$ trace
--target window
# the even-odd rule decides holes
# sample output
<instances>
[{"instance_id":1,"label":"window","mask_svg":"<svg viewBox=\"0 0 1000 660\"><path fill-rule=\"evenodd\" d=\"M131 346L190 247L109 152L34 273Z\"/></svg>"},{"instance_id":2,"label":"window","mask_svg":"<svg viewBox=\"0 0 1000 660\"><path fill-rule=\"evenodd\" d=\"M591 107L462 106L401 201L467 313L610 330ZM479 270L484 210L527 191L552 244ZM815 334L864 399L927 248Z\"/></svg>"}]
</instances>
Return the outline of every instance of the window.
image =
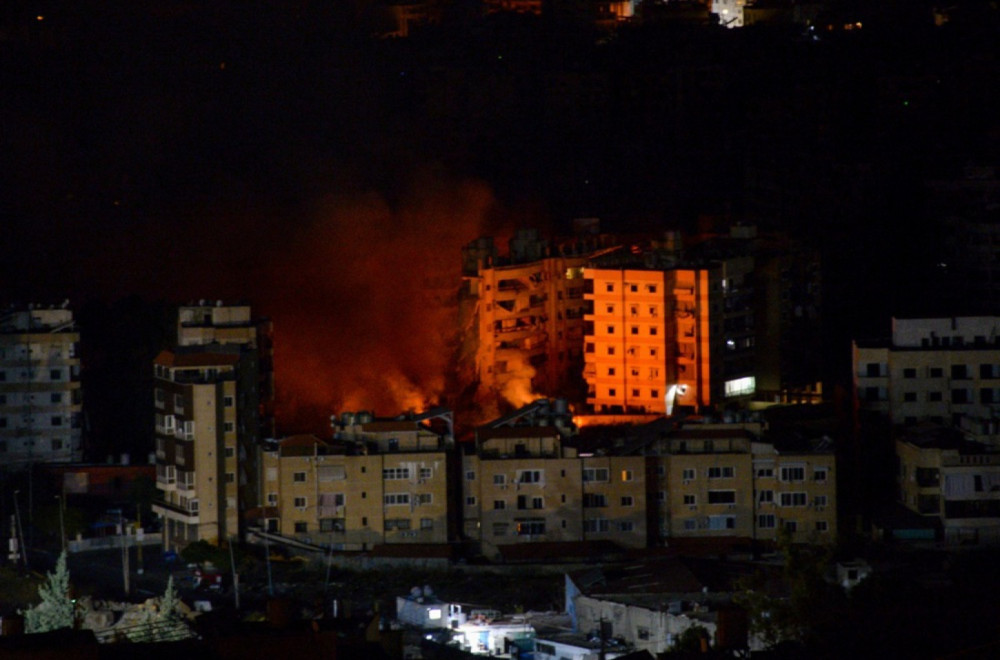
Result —
<instances>
[{"instance_id":1,"label":"window","mask_svg":"<svg viewBox=\"0 0 1000 660\"><path fill-rule=\"evenodd\" d=\"M964 379L968 378L968 370L966 365L962 364L956 364L951 366L951 377L953 380L960 379Z\"/></svg>"},{"instance_id":2,"label":"window","mask_svg":"<svg viewBox=\"0 0 1000 660\"><path fill-rule=\"evenodd\" d=\"M756 468L756 474L757 478L773 478L774 474L773 467L769 466L761 466Z\"/></svg>"},{"instance_id":3,"label":"window","mask_svg":"<svg viewBox=\"0 0 1000 660\"><path fill-rule=\"evenodd\" d=\"M493 523L492 531L494 536L504 536L508 533L509 524L505 522L501 522L497 523Z\"/></svg>"},{"instance_id":4,"label":"window","mask_svg":"<svg viewBox=\"0 0 1000 660\"><path fill-rule=\"evenodd\" d=\"M306 497L299 496L294 498L294 502L293 503L296 508L307 508L307 501Z\"/></svg>"},{"instance_id":5,"label":"window","mask_svg":"<svg viewBox=\"0 0 1000 660\"><path fill-rule=\"evenodd\" d=\"M605 519L591 519L584 521L584 532L591 533L608 532L610 529L609 521Z\"/></svg>"},{"instance_id":6,"label":"window","mask_svg":"<svg viewBox=\"0 0 1000 660\"><path fill-rule=\"evenodd\" d=\"M474 481L476 477L475 472L473 471L468 471L465 473L465 477L467 481Z\"/></svg>"},{"instance_id":7,"label":"window","mask_svg":"<svg viewBox=\"0 0 1000 660\"><path fill-rule=\"evenodd\" d=\"M709 467L707 473L708 479L733 478L734 476L734 467Z\"/></svg>"},{"instance_id":8,"label":"window","mask_svg":"<svg viewBox=\"0 0 1000 660\"><path fill-rule=\"evenodd\" d=\"M609 393L609 397L613 397L617 396L617 393L615 388L609 388L608 393Z\"/></svg>"},{"instance_id":9,"label":"window","mask_svg":"<svg viewBox=\"0 0 1000 660\"><path fill-rule=\"evenodd\" d=\"M713 530L735 529L736 525L736 520L735 516L725 515L717 515L708 517L708 529Z\"/></svg>"},{"instance_id":10,"label":"window","mask_svg":"<svg viewBox=\"0 0 1000 660\"><path fill-rule=\"evenodd\" d=\"M411 526L411 520L403 518L405 519L386 519L384 522L384 528L386 531L401 530L409 530Z\"/></svg>"},{"instance_id":11,"label":"window","mask_svg":"<svg viewBox=\"0 0 1000 660\"><path fill-rule=\"evenodd\" d=\"M657 291L657 286L653 284L650 284L646 285L646 291L651 294L655 294Z\"/></svg>"},{"instance_id":12,"label":"window","mask_svg":"<svg viewBox=\"0 0 1000 660\"><path fill-rule=\"evenodd\" d=\"M689 531L697 529L696 520L694 519L684 519L684 529Z\"/></svg>"},{"instance_id":13,"label":"window","mask_svg":"<svg viewBox=\"0 0 1000 660\"><path fill-rule=\"evenodd\" d=\"M405 480L410 478L410 469L407 467L397 467L395 468L387 468L383 469L383 480Z\"/></svg>"},{"instance_id":14,"label":"window","mask_svg":"<svg viewBox=\"0 0 1000 660\"><path fill-rule=\"evenodd\" d=\"M943 369L939 367L930 367L929 370L929 376L932 378L943 378Z\"/></svg>"},{"instance_id":15,"label":"window","mask_svg":"<svg viewBox=\"0 0 1000 660\"><path fill-rule=\"evenodd\" d=\"M649 330L649 334L650 336L654 336L658 335L658 330L657 326L650 326Z\"/></svg>"},{"instance_id":16,"label":"window","mask_svg":"<svg viewBox=\"0 0 1000 660\"><path fill-rule=\"evenodd\" d=\"M819 495L814 498L814 502L817 507L825 507L827 504L827 495Z\"/></svg>"},{"instance_id":17,"label":"window","mask_svg":"<svg viewBox=\"0 0 1000 660\"><path fill-rule=\"evenodd\" d=\"M610 376L615 376L616 374L616 370L614 367L610 367L607 371L607 375Z\"/></svg>"},{"instance_id":18,"label":"window","mask_svg":"<svg viewBox=\"0 0 1000 660\"><path fill-rule=\"evenodd\" d=\"M656 399L660 398L659 397L659 391L656 389L652 389L650 394L651 398Z\"/></svg>"},{"instance_id":19,"label":"window","mask_svg":"<svg viewBox=\"0 0 1000 660\"><path fill-rule=\"evenodd\" d=\"M760 490L758 500L761 503L774 503L774 490Z\"/></svg>"},{"instance_id":20,"label":"window","mask_svg":"<svg viewBox=\"0 0 1000 660\"><path fill-rule=\"evenodd\" d=\"M346 530L345 520L341 518L324 518L319 520L320 530L322 532L345 532Z\"/></svg>"},{"instance_id":21,"label":"window","mask_svg":"<svg viewBox=\"0 0 1000 660\"><path fill-rule=\"evenodd\" d=\"M929 391L928 394L928 402L941 402L943 398L942 392L938 391Z\"/></svg>"},{"instance_id":22,"label":"window","mask_svg":"<svg viewBox=\"0 0 1000 660\"><path fill-rule=\"evenodd\" d=\"M307 522L294 522L294 529L295 533L307 533L308 529L308 525Z\"/></svg>"},{"instance_id":23,"label":"window","mask_svg":"<svg viewBox=\"0 0 1000 660\"><path fill-rule=\"evenodd\" d=\"M476 506L477 502L477 498L474 496L468 496L465 498L465 502L466 506Z\"/></svg>"},{"instance_id":24,"label":"window","mask_svg":"<svg viewBox=\"0 0 1000 660\"><path fill-rule=\"evenodd\" d=\"M610 314L614 314L614 309L615 309L613 304L607 304L606 307L606 313L610 315Z\"/></svg>"},{"instance_id":25,"label":"window","mask_svg":"<svg viewBox=\"0 0 1000 660\"><path fill-rule=\"evenodd\" d=\"M683 494L683 505L695 506L697 503L697 499L696 495L692 494Z\"/></svg>"},{"instance_id":26,"label":"window","mask_svg":"<svg viewBox=\"0 0 1000 660\"><path fill-rule=\"evenodd\" d=\"M784 507L795 506L806 506L807 502L807 494L803 492L793 492L789 493L780 493L780 505Z\"/></svg>"},{"instance_id":27,"label":"window","mask_svg":"<svg viewBox=\"0 0 1000 660\"><path fill-rule=\"evenodd\" d=\"M758 524L758 528L763 529L774 529L776 526L776 518L775 514L759 514L757 520Z\"/></svg>"},{"instance_id":28,"label":"window","mask_svg":"<svg viewBox=\"0 0 1000 660\"><path fill-rule=\"evenodd\" d=\"M608 500L606 494L594 493L584 493L583 498L583 506L586 508L600 508L608 506Z\"/></svg>"},{"instance_id":29,"label":"window","mask_svg":"<svg viewBox=\"0 0 1000 660\"><path fill-rule=\"evenodd\" d=\"M506 475L502 474L494 474L493 477L493 484L501 486L506 484Z\"/></svg>"},{"instance_id":30,"label":"window","mask_svg":"<svg viewBox=\"0 0 1000 660\"><path fill-rule=\"evenodd\" d=\"M632 507L634 504L634 500L633 496L627 495L621 497L620 502L621 506L626 507Z\"/></svg>"},{"instance_id":31,"label":"window","mask_svg":"<svg viewBox=\"0 0 1000 660\"><path fill-rule=\"evenodd\" d=\"M493 510L506 510L506 500L494 500L493 505Z\"/></svg>"},{"instance_id":32,"label":"window","mask_svg":"<svg viewBox=\"0 0 1000 660\"><path fill-rule=\"evenodd\" d=\"M632 335L638 335L639 333L639 327L637 326L631 326L630 331Z\"/></svg>"},{"instance_id":33,"label":"window","mask_svg":"<svg viewBox=\"0 0 1000 660\"><path fill-rule=\"evenodd\" d=\"M828 522L824 520L816 521L815 526L816 531L820 532L824 532L828 531Z\"/></svg>"},{"instance_id":34,"label":"window","mask_svg":"<svg viewBox=\"0 0 1000 660\"><path fill-rule=\"evenodd\" d=\"M543 498L542 497L522 495L518 495L517 500L517 509L521 510L532 509L540 509L544 508Z\"/></svg>"},{"instance_id":35,"label":"window","mask_svg":"<svg viewBox=\"0 0 1000 660\"><path fill-rule=\"evenodd\" d=\"M622 470L621 475L621 480L624 482L629 482L633 481L633 470Z\"/></svg>"},{"instance_id":36,"label":"window","mask_svg":"<svg viewBox=\"0 0 1000 660\"><path fill-rule=\"evenodd\" d=\"M710 490L708 493L708 504L735 504L736 500L735 491L731 490Z\"/></svg>"},{"instance_id":37,"label":"window","mask_svg":"<svg viewBox=\"0 0 1000 660\"><path fill-rule=\"evenodd\" d=\"M269 506L278 506L278 494L274 492L268 492L267 495L267 502Z\"/></svg>"},{"instance_id":38,"label":"window","mask_svg":"<svg viewBox=\"0 0 1000 660\"><path fill-rule=\"evenodd\" d=\"M607 283L606 286L606 292L610 293L614 292L614 284L612 283Z\"/></svg>"},{"instance_id":39,"label":"window","mask_svg":"<svg viewBox=\"0 0 1000 660\"><path fill-rule=\"evenodd\" d=\"M527 535L540 535L545 533L545 521L541 519L530 519L517 522L517 534L522 536Z\"/></svg>"},{"instance_id":40,"label":"window","mask_svg":"<svg viewBox=\"0 0 1000 660\"><path fill-rule=\"evenodd\" d=\"M278 473L277 468L273 467L267 467L266 470L266 481L277 481L278 477Z\"/></svg>"},{"instance_id":41,"label":"window","mask_svg":"<svg viewBox=\"0 0 1000 660\"><path fill-rule=\"evenodd\" d=\"M787 467L782 467L780 473L781 481L785 482L804 481L805 479L805 468L800 466L789 466Z\"/></svg>"},{"instance_id":42,"label":"window","mask_svg":"<svg viewBox=\"0 0 1000 660\"><path fill-rule=\"evenodd\" d=\"M517 473L517 482L523 484L538 483L542 483L544 471L540 470L519 470Z\"/></svg>"},{"instance_id":43,"label":"window","mask_svg":"<svg viewBox=\"0 0 1000 660\"><path fill-rule=\"evenodd\" d=\"M293 472L293 482L301 483L306 481L306 472Z\"/></svg>"},{"instance_id":44,"label":"window","mask_svg":"<svg viewBox=\"0 0 1000 660\"><path fill-rule=\"evenodd\" d=\"M63 374L61 369L51 369L50 372L50 380L54 381L58 381L62 379Z\"/></svg>"},{"instance_id":45,"label":"window","mask_svg":"<svg viewBox=\"0 0 1000 660\"><path fill-rule=\"evenodd\" d=\"M420 518L420 530L432 530L434 526L433 519L429 518Z\"/></svg>"},{"instance_id":46,"label":"window","mask_svg":"<svg viewBox=\"0 0 1000 660\"><path fill-rule=\"evenodd\" d=\"M813 472L814 476L814 481L821 482L826 482L828 474L826 467L816 467Z\"/></svg>"},{"instance_id":47,"label":"window","mask_svg":"<svg viewBox=\"0 0 1000 660\"><path fill-rule=\"evenodd\" d=\"M615 332L615 326L613 325L607 325L606 328L607 334L611 335L616 333Z\"/></svg>"},{"instance_id":48,"label":"window","mask_svg":"<svg viewBox=\"0 0 1000 660\"><path fill-rule=\"evenodd\" d=\"M410 497L409 493L388 493L384 495L384 505L388 506L403 505L408 505L410 502Z\"/></svg>"},{"instance_id":49,"label":"window","mask_svg":"<svg viewBox=\"0 0 1000 660\"><path fill-rule=\"evenodd\" d=\"M235 483L235 473L233 472L226 472L224 477L225 483L229 484L234 483Z\"/></svg>"},{"instance_id":50,"label":"window","mask_svg":"<svg viewBox=\"0 0 1000 660\"><path fill-rule=\"evenodd\" d=\"M224 450L224 457L227 458L233 458L235 455L235 448L231 447L225 447Z\"/></svg>"},{"instance_id":51,"label":"window","mask_svg":"<svg viewBox=\"0 0 1000 660\"><path fill-rule=\"evenodd\" d=\"M230 408L234 406L234 396L223 396L223 403L224 407Z\"/></svg>"},{"instance_id":52,"label":"window","mask_svg":"<svg viewBox=\"0 0 1000 660\"><path fill-rule=\"evenodd\" d=\"M611 356L615 355L615 347L613 346L608 346L607 349L607 355Z\"/></svg>"},{"instance_id":53,"label":"window","mask_svg":"<svg viewBox=\"0 0 1000 660\"><path fill-rule=\"evenodd\" d=\"M917 396L916 392L905 392L903 395L904 402L913 402L917 401Z\"/></svg>"},{"instance_id":54,"label":"window","mask_svg":"<svg viewBox=\"0 0 1000 660\"><path fill-rule=\"evenodd\" d=\"M429 505L433 503L433 494L429 493L419 493L415 495L415 505Z\"/></svg>"},{"instance_id":55,"label":"window","mask_svg":"<svg viewBox=\"0 0 1000 660\"><path fill-rule=\"evenodd\" d=\"M903 378L909 379L916 378L917 373L915 368L903 368Z\"/></svg>"},{"instance_id":56,"label":"window","mask_svg":"<svg viewBox=\"0 0 1000 660\"><path fill-rule=\"evenodd\" d=\"M682 477L684 481L694 480L696 477L696 470L692 468L687 468L682 470Z\"/></svg>"},{"instance_id":57,"label":"window","mask_svg":"<svg viewBox=\"0 0 1000 660\"><path fill-rule=\"evenodd\" d=\"M63 396L62 393L50 393L50 403L57 404L62 403Z\"/></svg>"},{"instance_id":58,"label":"window","mask_svg":"<svg viewBox=\"0 0 1000 660\"><path fill-rule=\"evenodd\" d=\"M233 433L235 430L235 426L234 422L228 421L224 422L223 429L225 433Z\"/></svg>"},{"instance_id":59,"label":"window","mask_svg":"<svg viewBox=\"0 0 1000 660\"><path fill-rule=\"evenodd\" d=\"M51 426L61 426L63 421L62 417L60 416L52 416L51 419Z\"/></svg>"},{"instance_id":60,"label":"window","mask_svg":"<svg viewBox=\"0 0 1000 660\"><path fill-rule=\"evenodd\" d=\"M797 521L791 520L784 522L784 527L787 532L793 533L797 531Z\"/></svg>"},{"instance_id":61,"label":"window","mask_svg":"<svg viewBox=\"0 0 1000 660\"><path fill-rule=\"evenodd\" d=\"M961 404L970 403L972 398L969 394L969 390L963 388L961 389L953 389L951 393L951 399L953 404Z\"/></svg>"},{"instance_id":62,"label":"window","mask_svg":"<svg viewBox=\"0 0 1000 660\"><path fill-rule=\"evenodd\" d=\"M583 482L605 482L609 481L609 470L606 468L584 468L583 473Z\"/></svg>"}]
</instances>

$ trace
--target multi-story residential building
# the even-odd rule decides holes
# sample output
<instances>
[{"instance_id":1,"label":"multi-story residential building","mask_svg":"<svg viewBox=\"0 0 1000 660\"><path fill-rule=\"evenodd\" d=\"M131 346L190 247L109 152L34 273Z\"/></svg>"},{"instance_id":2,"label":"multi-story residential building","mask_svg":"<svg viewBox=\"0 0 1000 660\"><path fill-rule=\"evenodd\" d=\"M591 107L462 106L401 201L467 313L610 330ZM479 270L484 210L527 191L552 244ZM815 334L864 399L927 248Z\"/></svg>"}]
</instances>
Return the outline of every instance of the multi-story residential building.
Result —
<instances>
[{"instance_id":1,"label":"multi-story residential building","mask_svg":"<svg viewBox=\"0 0 1000 660\"><path fill-rule=\"evenodd\" d=\"M259 496L259 462L262 414L270 394L268 382L269 349L261 344L260 323L251 320L249 306L219 304L181 307L178 313L177 346L161 352L154 361L154 384L157 484L163 495L152 507L164 520L164 546L170 550L197 540L217 542L240 534L241 512L257 504Z\"/></svg>"},{"instance_id":2,"label":"multi-story residential building","mask_svg":"<svg viewBox=\"0 0 1000 660\"><path fill-rule=\"evenodd\" d=\"M263 455L263 482L265 507L261 507L259 516L264 530L308 544L339 550L368 550L382 544L445 544L453 538L453 524L448 514L454 509L449 457L453 449L450 411L435 410L393 419L376 419L369 413L345 413L334 421L334 439L327 441L308 435L291 436L269 446Z\"/></svg>"},{"instance_id":3,"label":"multi-story residential building","mask_svg":"<svg viewBox=\"0 0 1000 660\"><path fill-rule=\"evenodd\" d=\"M541 400L477 430L475 444L462 458L464 535L477 543L486 556L502 555L504 546L527 543L548 542L613 541L623 547L645 547L647 541L646 522L646 472L644 456L582 453L569 440L576 432L564 401Z\"/></svg>"},{"instance_id":4,"label":"multi-story residential building","mask_svg":"<svg viewBox=\"0 0 1000 660\"><path fill-rule=\"evenodd\" d=\"M664 429L664 421L636 430L641 441L636 445L651 461L650 519L657 526L655 542L669 544L678 539L701 538L724 538L776 542L781 528L789 532L794 542L834 542L837 530L837 508L835 475L836 459L830 442L822 439L815 441L760 438L760 423L706 425L702 424Z\"/></svg>"},{"instance_id":5,"label":"multi-story residential building","mask_svg":"<svg viewBox=\"0 0 1000 660\"><path fill-rule=\"evenodd\" d=\"M0 317L0 469L21 469L35 462L68 462L81 460L81 414L82 396L78 347L80 336L75 326L72 313L66 303L56 307L31 306L5 311Z\"/></svg>"},{"instance_id":6,"label":"multi-story residential building","mask_svg":"<svg viewBox=\"0 0 1000 660\"><path fill-rule=\"evenodd\" d=\"M891 339L879 342L855 342L853 346L853 370L856 396L860 408L885 415L894 425L912 425L922 422L949 424L964 431L972 438L986 442L995 442L1000 434L1000 317L955 317L949 318L893 319Z\"/></svg>"},{"instance_id":7,"label":"multi-story residential building","mask_svg":"<svg viewBox=\"0 0 1000 660\"><path fill-rule=\"evenodd\" d=\"M951 543L1000 543L1000 452L989 446L965 439L957 429L929 425L906 428L896 442L899 495L901 503L915 513L934 519L940 524L944 541Z\"/></svg>"},{"instance_id":8,"label":"multi-story residential building","mask_svg":"<svg viewBox=\"0 0 1000 660\"><path fill-rule=\"evenodd\" d=\"M573 387L582 368L584 299L583 267L587 260L602 249L607 237L580 233L576 239L554 244L540 237L536 230L521 230L510 240L508 256L500 256L491 238L478 239L463 249L463 271L466 284L464 296L471 327L475 328L469 353L474 355L475 372L481 391L497 393L510 403L520 407L533 400L538 392L559 392Z\"/></svg>"},{"instance_id":9,"label":"multi-story residential building","mask_svg":"<svg viewBox=\"0 0 1000 660\"><path fill-rule=\"evenodd\" d=\"M712 356L723 353L718 346L721 336L713 331L712 324L719 325L716 315L721 317L722 269L717 263L709 266L682 265L674 249L654 249L643 254L621 251L591 261L584 271L587 287L585 297L589 304L585 333L585 375L588 385L587 403L600 412L640 412L671 413L675 405L703 408L723 399L722 363L712 364Z\"/></svg>"}]
</instances>

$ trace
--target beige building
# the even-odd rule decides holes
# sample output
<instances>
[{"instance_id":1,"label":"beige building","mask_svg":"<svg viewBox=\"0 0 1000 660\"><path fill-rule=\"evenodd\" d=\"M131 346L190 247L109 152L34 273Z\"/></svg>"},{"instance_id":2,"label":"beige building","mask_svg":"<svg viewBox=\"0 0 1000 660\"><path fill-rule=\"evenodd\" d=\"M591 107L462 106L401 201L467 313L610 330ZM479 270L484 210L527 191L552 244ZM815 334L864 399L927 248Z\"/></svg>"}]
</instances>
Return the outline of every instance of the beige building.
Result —
<instances>
[{"instance_id":1,"label":"beige building","mask_svg":"<svg viewBox=\"0 0 1000 660\"><path fill-rule=\"evenodd\" d=\"M453 525L448 513L453 509L447 457L453 448L450 412L440 410L393 420L376 419L368 413L344 413L335 423L335 438L328 442L309 435L292 436L273 444L263 454L264 505L256 514L264 530L307 544L339 550L368 550L380 544L445 544L453 537Z\"/></svg>"},{"instance_id":2,"label":"beige building","mask_svg":"<svg viewBox=\"0 0 1000 660\"><path fill-rule=\"evenodd\" d=\"M637 455L616 455L581 452L571 443L576 431L563 401L541 400L477 430L475 446L462 456L464 536L478 543L484 555L492 557L501 554L503 547L518 544L548 542L611 541L623 547L642 548L647 544L646 504L647 483L645 458Z\"/></svg>"},{"instance_id":3,"label":"beige building","mask_svg":"<svg viewBox=\"0 0 1000 660\"><path fill-rule=\"evenodd\" d=\"M966 440L954 429L924 425L909 428L896 440L899 498L902 504L915 513L938 521L946 543L967 543L1000 544L1000 454L987 445Z\"/></svg>"},{"instance_id":4,"label":"beige building","mask_svg":"<svg viewBox=\"0 0 1000 660\"><path fill-rule=\"evenodd\" d=\"M266 409L270 396L270 342L260 330L268 325L252 319L248 305L225 305L221 303L185 306L178 309L177 346L161 352L154 361L154 392L157 486L163 497L152 506L155 513L163 518L165 548L174 550L199 539L215 543L239 535L242 512L258 504L259 490L258 457L262 426L267 427Z\"/></svg>"},{"instance_id":5,"label":"beige building","mask_svg":"<svg viewBox=\"0 0 1000 660\"><path fill-rule=\"evenodd\" d=\"M775 543L781 529L788 530L794 542L833 543L837 535L836 468L835 454L829 441L766 441L760 439L760 424L743 424L696 424L665 432L645 444L643 451L653 458L657 479L651 499L658 504L653 514L659 525L659 542L669 545L672 539L699 538L736 538Z\"/></svg>"},{"instance_id":6,"label":"beige building","mask_svg":"<svg viewBox=\"0 0 1000 660\"><path fill-rule=\"evenodd\" d=\"M57 307L30 306L24 309L13 309L0 314L0 469L20 469L36 462L68 462L82 460L81 417L82 391L80 382L79 335L71 312L65 304Z\"/></svg>"},{"instance_id":7,"label":"beige building","mask_svg":"<svg viewBox=\"0 0 1000 660\"><path fill-rule=\"evenodd\" d=\"M883 414L894 424L908 426L923 422L951 425L963 431L971 438L991 444L1000 438L1000 317L956 317L952 318L893 319L891 339L883 342L855 342L853 346L853 372L859 408Z\"/></svg>"}]
</instances>

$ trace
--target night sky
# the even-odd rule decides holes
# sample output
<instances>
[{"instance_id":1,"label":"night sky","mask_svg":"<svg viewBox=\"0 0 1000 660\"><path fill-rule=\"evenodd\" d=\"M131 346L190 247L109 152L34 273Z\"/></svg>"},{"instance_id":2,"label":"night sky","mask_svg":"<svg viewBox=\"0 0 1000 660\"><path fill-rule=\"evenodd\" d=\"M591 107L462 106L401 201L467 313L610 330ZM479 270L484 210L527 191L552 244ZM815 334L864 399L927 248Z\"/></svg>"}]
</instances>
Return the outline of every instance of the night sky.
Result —
<instances>
[{"instance_id":1,"label":"night sky","mask_svg":"<svg viewBox=\"0 0 1000 660\"><path fill-rule=\"evenodd\" d=\"M998 12L985 2L960 2L948 26L933 28L927 2L831 3L830 24L856 17L866 29L812 33L790 26L729 30L651 22L610 35L596 31L556 8L542 16L477 16L473 3L454 3L439 23L404 39L371 39L382 24L377 4L361 2L6 2L0 13L0 214L0 297L6 302L58 302L67 298L97 326L108 310L130 308L138 326L161 324L163 304L202 298L248 301L275 321L279 396L288 420L306 408L311 420L340 409L367 406L387 415L446 393L453 311L436 303L459 274L459 247L482 233L506 236L517 225L564 231L573 217L599 216L608 231L691 229L702 216L724 216L790 232L821 245L833 372L851 335L885 329L889 314L920 311L946 296L934 269L941 243L923 184L929 178L959 176L965 164L996 164L1000 142ZM159 336L147 332L131 358L138 362ZM94 351L108 357L110 341Z\"/></svg>"}]
</instances>

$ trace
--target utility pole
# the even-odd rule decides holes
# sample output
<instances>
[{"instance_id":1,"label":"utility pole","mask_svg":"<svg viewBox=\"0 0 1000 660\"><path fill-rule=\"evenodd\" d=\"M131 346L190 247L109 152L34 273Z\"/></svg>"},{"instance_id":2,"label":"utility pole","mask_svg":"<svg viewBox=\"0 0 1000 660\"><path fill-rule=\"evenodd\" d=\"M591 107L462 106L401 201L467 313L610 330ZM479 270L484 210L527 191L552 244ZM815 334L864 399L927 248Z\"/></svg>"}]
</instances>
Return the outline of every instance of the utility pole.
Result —
<instances>
[{"instance_id":1,"label":"utility pole","mask_svg":"<svg viewBox=\"0 0 1000 660\"><path fill-rule=\"evenodd\" d=\"M18 552L24 568L28 568L27 548L24 543L24 538L20 514L19 515L18 495L21 490L15 490L14 493L15 518L18 543Z\"/></svg>"},{"instance_id":2,"label":"utility pole","mask_svg":"<svg viewBox=\"0 0 1000 660\"><path fill-rule=\"evenodd\" d=\"M56 496L59 501L59 515L60 521L61 543L62 552L67 552L67 542L64 518L64 507L65 491L61 496Z\"/></svg>"},{"instance_id":3,"label":"utility pole","mask_svg":"<svg viewBox=\"0 0 1000 660\"><path fill-rule=\"evenodd\" d=\"M229 547L232 575L233 579L234 603L237 613L240 609L239 592L239 576L236 570L236 566L234 556L233 541L233 537L230 537L229 542Z\"/></svg>"},{"instance_id":4,"label":"utility pole","mask_svg":"<svg viewBox=\"0 0 1000 660\"><path fill-rule=\"evenodd\" d=\"M142 526L141 511L141 505L137 503L137 517L135 529L137 550L137 574L141 575L144 573L142 551L144 536L144 530Z\"/></svg>"}]
</instances>

